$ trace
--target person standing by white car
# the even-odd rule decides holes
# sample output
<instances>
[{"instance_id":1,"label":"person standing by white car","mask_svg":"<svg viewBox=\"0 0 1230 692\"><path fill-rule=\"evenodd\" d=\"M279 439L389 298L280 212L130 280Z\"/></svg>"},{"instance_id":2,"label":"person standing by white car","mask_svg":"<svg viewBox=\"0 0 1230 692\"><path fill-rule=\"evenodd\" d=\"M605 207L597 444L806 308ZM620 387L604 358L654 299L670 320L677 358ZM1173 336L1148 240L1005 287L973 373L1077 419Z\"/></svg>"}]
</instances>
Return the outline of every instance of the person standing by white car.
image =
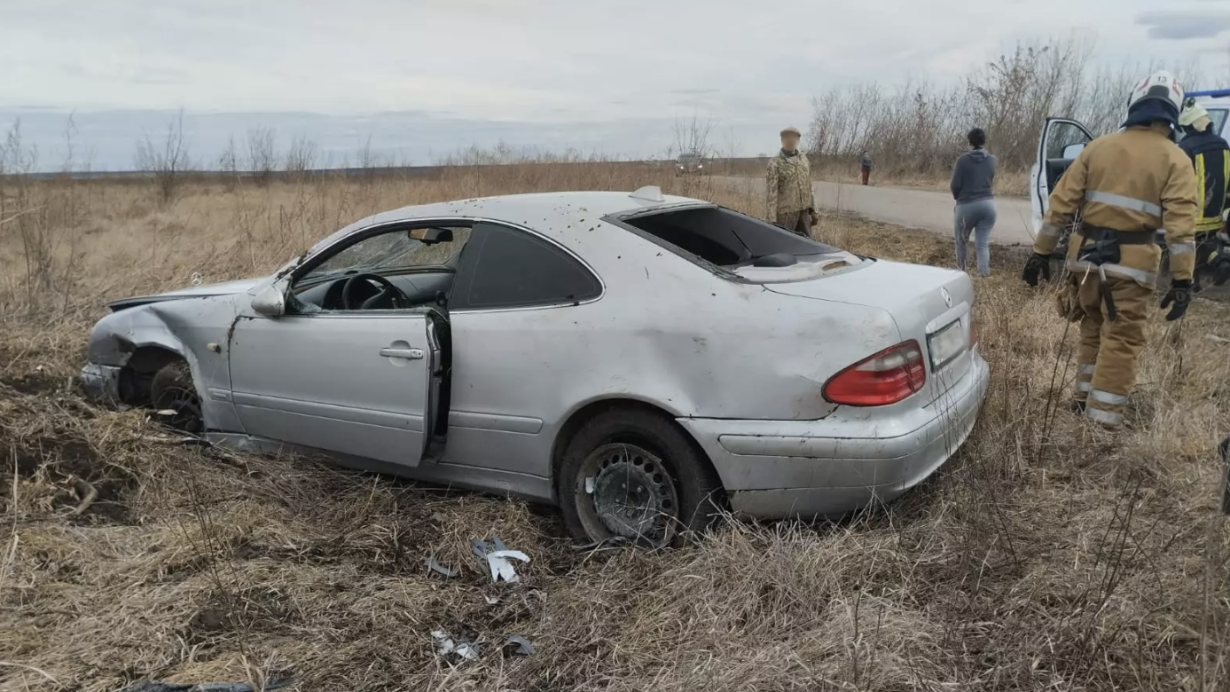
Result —
<instances>
[{"instance_id":1,"label":"person standing by white car","mask_svg":"<svg viewBox=\"0 0 1230 692\"><path fill-rule=\"evenodd\" d=\"M997 159L985 150L986 136L982 128L973 128L967 135L971 150L960 156L954 166L950 187L956 205L954 209L954 237L957 265L962 271L966 269L967 245L972 231L975 236L978 276L983 277L989 276L989 238L997 219L997 213L994 201L993 188L997 165Z\"/></svg>"}]
</instances>

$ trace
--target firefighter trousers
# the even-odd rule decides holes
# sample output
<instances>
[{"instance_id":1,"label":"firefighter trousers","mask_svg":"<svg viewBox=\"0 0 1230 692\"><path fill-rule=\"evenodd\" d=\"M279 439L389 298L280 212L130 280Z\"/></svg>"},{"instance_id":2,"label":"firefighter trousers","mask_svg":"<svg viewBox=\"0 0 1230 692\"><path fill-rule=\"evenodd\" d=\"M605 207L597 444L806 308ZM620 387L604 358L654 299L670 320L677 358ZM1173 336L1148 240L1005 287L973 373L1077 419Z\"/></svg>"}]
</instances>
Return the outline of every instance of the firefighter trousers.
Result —
<instances>
[{"instance_id":1,"label":"firefighter trousers","mask_svg":"<svg viewBox=\"0 0 1230 692\"><path fill-rule=\"evenodd\" d=\"M1103 294L1103 281L1099 274L1091 271L1075 273L1071 278L1077 298L1075 307L1080 324L1080 342L1077 358L1076 400L1085 405L1085 417L1112 429L1122 425L1124 410L1137 378L1140 356L1146 343L1145 327L1152 290L1131 279L1108 276L1105 282L1112 295L1117 315L1112 321Z\"/></svg>"}]
</instances>

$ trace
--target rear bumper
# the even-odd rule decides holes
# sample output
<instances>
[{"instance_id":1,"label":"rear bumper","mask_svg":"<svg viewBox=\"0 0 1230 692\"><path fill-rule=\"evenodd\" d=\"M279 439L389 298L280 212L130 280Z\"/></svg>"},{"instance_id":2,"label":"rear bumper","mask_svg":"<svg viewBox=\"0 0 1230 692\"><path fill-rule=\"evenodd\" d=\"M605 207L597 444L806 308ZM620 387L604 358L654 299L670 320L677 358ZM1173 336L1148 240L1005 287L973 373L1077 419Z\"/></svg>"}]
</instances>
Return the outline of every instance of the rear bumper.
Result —
<instances>
[{"instance_id":1,"label":"rear bumper","mask_svg":"<svg viewBox=\"0 0 1230 692\"><path fill-rule=\"evenodd\" d=\"M82 370L80 377L80 383L87 399L97 402L108 403L114 403L119 401L119 386L121 367L101 365L93 363L87 363Z\"/></svg>"},{"instance_id":2,"label":"rear bumper","mask_svg":"<svg viewBox=\"0 0 1230 692\"><path fill-rule=\"evenodd\" d=\"M712 459L736 512L760 518L831 516L846 513L874 503L891 501L928 477L950 458L970 434L989 386L989 367L976 353L967 374L937 401L886 421L872 419L859 409L840 409L828 418L814 421L742 421L684 418L678 422L691 432Z\"/></svg>"}]
</instances>

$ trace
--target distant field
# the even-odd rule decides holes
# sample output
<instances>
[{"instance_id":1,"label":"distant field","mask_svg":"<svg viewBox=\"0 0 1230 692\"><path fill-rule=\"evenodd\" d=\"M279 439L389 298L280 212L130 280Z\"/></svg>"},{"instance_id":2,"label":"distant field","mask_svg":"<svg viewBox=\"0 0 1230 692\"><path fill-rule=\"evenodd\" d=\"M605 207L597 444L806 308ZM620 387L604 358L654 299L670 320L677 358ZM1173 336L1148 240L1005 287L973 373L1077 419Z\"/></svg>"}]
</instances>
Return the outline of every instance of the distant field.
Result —
<instances>
[{"instance_id":1,"label":"distant field","mask_svg":"<svg viewBox=\"0 0 1230 692\"><path fill-rule=\"evenodd\" d=\"M553 510L328 468L302 459L222 456L168 441L139 411L110 412L85 405L71 383L84 359L85 336L110 299L267 273L325 235L367 214L414 203L506 193L571 189L629 190L648 184L761 215L764 201L752 189L630 164L589 163L446 168L427 175L303 176L271 181L196 179L175 188L169 202L148 181L0 180L0 690L113 691L138 678L191 682L261 680L293 670L300 690L1082 690L1222 690L1230 688L1230 533L1216 510L1221 469L1213 448L1230 429L1230 307L1198 301L1184 323L1169 326L1154 312L1130 430L1116 437L1090 430L1065 408L1075 333L1054 315L1052 294L1030 290L1017 279L1022 255L996 250L991 278L976 281L982 352L992 364L992 390L970 443L937 476L896 503L839 525L728 523L693 547L660 553L574 550ZM828 215L817 229L823 240L881 258L951 266L953 249L943 237ZM532 557L520 584L494 587L471 558L469 540L493 535ZM432 652L432 629L477 635L483 659L454 669ZM536 655L504 660L498 649L511 632L533 640ZM429 555L464 569L457 579L441 580L423 566Z\"/></svg>"}]
</instances>

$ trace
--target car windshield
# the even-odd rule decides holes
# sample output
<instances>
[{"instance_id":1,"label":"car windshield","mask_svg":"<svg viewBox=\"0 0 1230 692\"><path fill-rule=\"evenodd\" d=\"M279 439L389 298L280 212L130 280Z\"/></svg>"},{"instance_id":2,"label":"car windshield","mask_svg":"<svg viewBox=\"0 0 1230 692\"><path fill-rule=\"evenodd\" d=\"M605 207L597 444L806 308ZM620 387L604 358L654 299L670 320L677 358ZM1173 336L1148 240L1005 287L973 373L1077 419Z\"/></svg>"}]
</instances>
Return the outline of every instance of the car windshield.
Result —
<instances>
[{"instance_id":1,"label":"car windshield","mask_svg":"<svg viewBox=\"0 0 1230 692\"><path fill-rule=\"evenodd\" d=\"M721 207L694 207L646 214L623 219L623 224L651 237L681 255L699 260L716 269L725 277L739 279L734 271L748 267L766 268L785 267L802 262L816 262L824 255L845 254L843 250L793 233L755 218Z\"/></svg>"},{"instance_id":2,"label":"car windshield","mask_svg":"<svg viewBox=\"0 0 1230 692\"><path fill-rule=\"evenodd\" d=\"M417 231L395 231L368 238L346 248L326 260L302 277L309 281L339 274L358 272L380 273L385 270L447 264L464 244L469 232L468 228L453 229L453 242L425 243L410 236Z\"/></svg>"}]
</instances>

